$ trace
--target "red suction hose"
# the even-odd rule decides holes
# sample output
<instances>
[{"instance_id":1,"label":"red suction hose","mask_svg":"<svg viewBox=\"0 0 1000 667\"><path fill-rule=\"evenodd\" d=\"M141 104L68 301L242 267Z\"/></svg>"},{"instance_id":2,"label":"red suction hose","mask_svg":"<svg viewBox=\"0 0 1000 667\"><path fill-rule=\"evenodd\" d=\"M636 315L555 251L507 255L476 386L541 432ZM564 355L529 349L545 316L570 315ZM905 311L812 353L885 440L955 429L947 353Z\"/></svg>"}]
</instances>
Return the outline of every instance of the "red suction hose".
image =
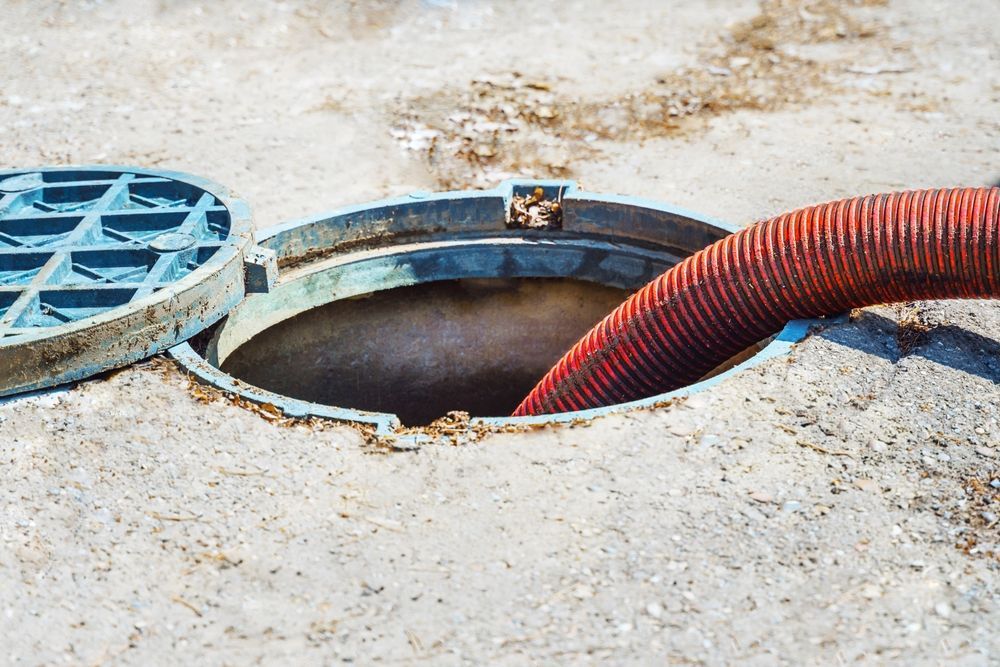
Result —
<instances>
[{"instance_id":1,"label":"red suction hose","mask_svg":"<svg viewBox=\"0 0 1000 667\"><path fill-rule=\"evenodd\" d=\"M639 399L688 385L751 345L779 331L789 320L836 314L854 308L909 300L1000 297L1000 188L964 188L871 195L809 207L760 222L727 237L689 257L646 285L593 328L551 369L515 411L515 416L582 410Z\"/></svg>"}]
</instances>

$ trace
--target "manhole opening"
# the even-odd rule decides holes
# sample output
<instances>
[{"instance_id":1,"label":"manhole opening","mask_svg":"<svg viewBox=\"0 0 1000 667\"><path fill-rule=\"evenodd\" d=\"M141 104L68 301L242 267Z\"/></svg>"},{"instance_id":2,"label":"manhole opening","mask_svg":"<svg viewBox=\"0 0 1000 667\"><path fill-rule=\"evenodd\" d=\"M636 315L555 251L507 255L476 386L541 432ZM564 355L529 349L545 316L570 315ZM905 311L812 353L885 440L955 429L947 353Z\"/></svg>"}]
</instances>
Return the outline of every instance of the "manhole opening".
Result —
<instances>
[{"instance_id":1,"label":"manhole opening","mask_svg":"<svg viewBox=\"0 0 1000 667\"><path fill-rule=\"evenodd\" d=\"M491 191L430 194L418 193L284 224L258 241L264 249L275 252L282 272L267 292L254 290L219 326L171 352L195 378L291 417L309 416L373 425L379 435L400 435L400 424L419 428L457 410L472 415L469 429L563 422L661 403L710 386L705 381L634 402L590 410L526 418L508 417L533 386L576 341L635 290L689 255L732 231L725 226L678 209L641 200L579 191L572 182L508 182ZM749 363L785 352L808 331L808 323L792 322L764 354L756 355L767 340L713 370L704 380L744 360ZM541 214L540 198L558 203Z\"/></svg>"},{"instance_id":2,"label":"manhole opening","mask_svg":"<svg viewBox=\"0 0 1000 667\"><path fill-rule=\"evenodd\" d=\"M276 393L316 403L379 412L395 413L406 426L422 426L456 409L477 416L508 416L548 369L582 335L629 295L629 291L574 279L492 278L440 281L386 290L354 298L334 301L292 317L258 333L227 356L221 368L233 377Z\"/></svg>"}]
</instances>

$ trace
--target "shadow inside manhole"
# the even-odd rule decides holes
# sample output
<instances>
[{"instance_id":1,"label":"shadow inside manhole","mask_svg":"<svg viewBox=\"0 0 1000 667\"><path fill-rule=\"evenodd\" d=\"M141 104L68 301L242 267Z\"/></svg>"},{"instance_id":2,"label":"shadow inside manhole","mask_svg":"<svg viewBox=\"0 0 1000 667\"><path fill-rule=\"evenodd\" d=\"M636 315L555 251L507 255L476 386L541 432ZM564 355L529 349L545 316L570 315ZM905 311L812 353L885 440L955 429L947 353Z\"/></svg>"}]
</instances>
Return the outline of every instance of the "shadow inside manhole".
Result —
<instances>
[{"instance_id":1,"label":"shadow inside manhole","mask_svg":"<svg viewBox=\"0 0 1000 667\"><path fill-rule=\"evenodd\" d=\"M508 416L546 371L588 330L630 294L625 290L573 279L499 278L441 281L381 291L361 297L335 301L300 314L258 333L233 351L222 364L222 370L253 385L300 400L370 411L395 413L406 426L425 425L451 411L464 411L473 416Z\"/></svg>"}]
</instances>

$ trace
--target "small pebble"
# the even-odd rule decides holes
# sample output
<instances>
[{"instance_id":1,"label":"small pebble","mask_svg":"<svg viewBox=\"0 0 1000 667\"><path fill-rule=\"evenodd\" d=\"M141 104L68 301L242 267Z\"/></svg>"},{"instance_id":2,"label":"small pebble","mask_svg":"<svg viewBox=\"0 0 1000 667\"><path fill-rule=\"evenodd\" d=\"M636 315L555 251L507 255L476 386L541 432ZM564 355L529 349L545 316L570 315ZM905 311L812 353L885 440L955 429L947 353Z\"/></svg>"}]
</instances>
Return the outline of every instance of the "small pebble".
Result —
<instances>
[{"instance_id":1,"label":"small pebble","mask_svg":"<svg viewBox=\"0 0 1000 667\"><path fill-rule=\"evenodd\" d=\"M696 427L691 424L677 423L670 426L668 430L672 434L679 437L686 437L691 435L696 431Z\"/></svg>"},{"instance_id":2,"label":"small pebble","mask_svg":"<svg viewBox=\"0 0 1000 667\"><path fill-rule=\"evenodd\" d=\"M651 602L646 607L646 613L651 617L657 619L661 618L664 610L661 604L657 602Z\"/></svg>"},{"instance_id":3,"label":"small pebble","mask_svg":"<svg viewBox=\"0 0 1000 667\"><path fill-rule=\"evenodd\" d=\"M856 479L854 484L859 490L866 491L873 491L877 490L878 486L874 480L870 479Z\"/></svg>"},{"instance_id":4,"label":"small pebble","mask_svg":"<svg viewBox=\"0 0 1000 667\"><path fill-rule=\"evenodd\" d=\"M702 393L693 395L686 398L683 403L683 407L695 411L700 411L710 407L710 400L707 394Z\"/></svg>"},{"instance_id":5,"label":"small pebble","mask_svg":"<svg viewBox=\"0 0 1000 667\"><path fill-rule=\"evenodd\" d=\"M874 584L868 584L861 591L863 596L867 599L876 599L882 596L883 591L878 585Z\"/></svg>"},{"instance_id":6,"label":"small pebble","mask_svg":"<svg viewBox=\"0 0 1000 667\"><path fill-rule=\"evenodd\" d=\"M951 613L951 608L946 602L942 602L935 605L934 610L937 615L943 618L948 618Z\"/></svg>"},{"instance_id":7,"label":"small pebble","mask_svg":"<svg viewBox=\"0 0 1000 667\"><path fill-rule=\"evenodd\" d=\"M790 500L783 503L781 510L785 512L789 512L789 513L798 511L801 507L800 501Z\"/></svg>"}]
</instances>

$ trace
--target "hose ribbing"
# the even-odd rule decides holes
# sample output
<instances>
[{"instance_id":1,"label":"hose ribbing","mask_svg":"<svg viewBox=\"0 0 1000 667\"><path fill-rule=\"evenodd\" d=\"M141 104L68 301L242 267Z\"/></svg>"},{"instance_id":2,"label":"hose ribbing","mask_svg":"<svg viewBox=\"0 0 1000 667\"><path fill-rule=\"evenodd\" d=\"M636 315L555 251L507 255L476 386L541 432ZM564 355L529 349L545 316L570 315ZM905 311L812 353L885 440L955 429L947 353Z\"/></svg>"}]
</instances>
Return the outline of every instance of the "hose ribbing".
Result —
<instances>
[{"instance_id":1,"label":"hose ribbing","mask_svg":"<svg viewBox=\"0 0 1000 667\"><path fill-rule=\"evenodd\" d=\"M1000 297L997 269L1000 265L1000 188L963 188L870 195L808 207L756 223L687 258L639 290L591 330L546 374L513 414L519 416L579 410L635 400L691 384L734 355L778 331L790 320L828 315L875 304L927 299Z\"/></svg>"}]
</instances>

